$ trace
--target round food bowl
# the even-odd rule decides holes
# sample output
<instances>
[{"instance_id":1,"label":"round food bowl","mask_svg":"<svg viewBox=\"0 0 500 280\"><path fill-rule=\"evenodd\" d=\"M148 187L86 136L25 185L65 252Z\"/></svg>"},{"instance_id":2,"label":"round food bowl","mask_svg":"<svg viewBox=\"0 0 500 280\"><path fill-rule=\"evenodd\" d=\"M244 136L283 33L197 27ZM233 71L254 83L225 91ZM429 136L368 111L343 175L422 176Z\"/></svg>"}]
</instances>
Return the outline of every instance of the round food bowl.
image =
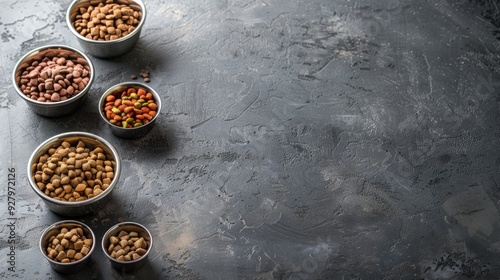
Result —
<instances>
[{"instance_id":1,"label":"round food bowl","mask_svg":"<svg viewBox=\"0 0 500 280\"><path fill-rule=\"evenodd\" d=\"M60 273L66 274L75 273L83 269L88 262L94 250L96 239L92 230L85 224L81 222L72 220L64 220L53 224L45 229L41 236L39 243L39 248L42 254L48 261L52 269ZM82 229L77 231L77 228ZM62 244L68 244L65 246Z\"/></svg>"},{"instance_id":2,"label":"round food bowl","mask_svg":"<svg viewBox=\"0 0 500 280\"><path fill-rule=\"evenodd\" d=\"M51 211L60 215L70 217L81 216L96 212L107 204L113 191L117 184L121 173L121 160L115 148L104 139L94 134L83 132L67 132L52 137L45 141L36 148L29 159L27 167L27 172L30 185L34 192L38 195ZM64 146L59 152L57 148Z\"/></svg>"},{"instance_id":3,"label":"round food bowl","mask_svg":"<svg viewBox=\"0 0 500 280\"><path fill-rule=\"evenodd\" d=\"M24 99L33 112L44 117L60 117L70 114L79 108L85 99L94 79L95 74L94 67L90 59L85 54L74 48L62 45L47 45L35 49L25 54L17 63L14 68L12 79L14 87L19 96ZM80 66L74 68L71 64L84 66L84 71ZM78 71L72 73L76 68Z\"/></svg>"},{"instance_id":4,"label":"round food bowl","mask_svg":"<svg viewBox=\"0 0 500 280\"><path fill-rule=\"evenodd\" d=\"M146 18L146 8L144 3L140 0L116 0L109 4L109 0L74 0L67 9L66 16L66 22L70 30L76 37L79 43L85 51L93 56L101 58L110 58L120 56L132 50L138 41ZM94 10L108 4L124 5L131 8L136 12L140 12L136 15L137 23L126 23L130 17L129 13L114 12L112 8L108 10L108 5L98 17L96 13L88 12L89 8ZM103 27L102 33L94 28L98 27L100 20L104 20ZM133 26L133 30L129 30L130 26ZM109 19L104 16L112 16ZM116 37L107 37L112 35ZM126 34L124 37L121 33ZM117 35L119 30L120 35Z\"/></svg>"},{"instance_id":5,"label":"round food bowl","mask_svg":"<svg viewBox=\"0 0 500 280\"><path fill-rule=\"evenodd\" d=\"M148 133L153 127L161 111L161 99L158 93L152 88L142 83L134 82L124 82L110 87L101 97L99 103L99 111L102 118L109 126L113 134L121 138L134 139L142 137ZM150 120L146 123L143 119L143 123L137 126L134 125L140 121L138 115L131 115L134 119L133 121L129 121L131 127L124 127L123 122L119 121L116 121L116 115L119 115L118 119L124 119L126 115L121 114L134 114L134 111L126 111L122 112L118 108L124 103L125 99L119 97L129 91L129 89L135 89L137 93L141 89L142 89L151 94L150 96L156 105L156 113L154 114L148 113ZM130 98L127 96L132 103L125 106L137 109L136 105L137 99ZM116 102L120 98L122 103L110 105L112 102ZM115 96L114 101L110 101L109 96ZM117 109L120 111L114 111L108 112L111 110L115 110ZM147 98L143 100L147 102ZM109 108L110 106L114 108Z\"/></svg>"},{"instance_id":6,"label":"round food bowl","mask_svg":"<svg viewBox=\"0 0 500 280\"><path fill-rule=\"evenodd\" d=\"M105 255L110 261L113 268L122 272L128 273L136 271L142 267L147 262L147 256L151 250L153 245L153 239L151 234L144 225L133 222L122 222L111 227L104 235L101 243L102 245L102 249ZM139 238L142 238L143 242L139 241L139 244L145 244L145 248L140 246L134 246ZM127 234L128 238L122 238L120 237ZM142 247L142 251L138 252L138 247ZM118 259L120 255L125 258L120 260ZM125 259L128 254L129 261ZM125 252L120 252L120 248L124 251ZM131 233L135 231L135 235ZM129 249L125 249L128 245ZM133 256L135 252L137 255ZM125 239L127 241L121 241Z\"/></svg>"}]
</instances>

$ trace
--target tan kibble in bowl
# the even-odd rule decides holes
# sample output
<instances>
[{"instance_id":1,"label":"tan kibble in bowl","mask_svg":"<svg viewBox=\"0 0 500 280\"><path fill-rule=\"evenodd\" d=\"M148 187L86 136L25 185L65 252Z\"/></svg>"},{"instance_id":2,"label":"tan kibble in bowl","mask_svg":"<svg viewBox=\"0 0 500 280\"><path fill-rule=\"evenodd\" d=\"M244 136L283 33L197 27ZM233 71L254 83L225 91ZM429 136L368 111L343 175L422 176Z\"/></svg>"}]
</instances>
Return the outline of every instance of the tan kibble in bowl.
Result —
<instances>
[{"instance_id":1,"label":"tan kibble in bowl","mask_svg":"<svg viewBox=\"0 0 500 280\"><path fill-rule=\"evenodd\" d=\"M96 196L100 194L109 187L114 177L114 171L116 163L111 159L107 158L102 148L96 147L91 150L86 146L84 142L78 141L75 146L65 140L56 148L50 148L44 155L40 156L37 162L32 164L32 170L34 174L34 179L38 188L53 199L72 202L85 200Z\"/></svg>"},{"instance_id":2,"label":"tan kibble in bowl","mask_svg":"<svg viewBox=\"0 0 500 280\"><path fill-rule=\"evenodd\" d=\"M89 6L79 8L73 21L72 20L72 25L78 33L86 38L94 40L103 41L115 40L126 36L134 31L137 27L142 17L141 7L139 5L118 0L116 1L110 0L112 1L101 2L97 0L95 4L91 1Z\"/></svg>"},{"instance_id":3,"label":"tan kibble in bowl","mask_svg":"<svg viewBox=\"0 0 500 280\"><path fill-rule=\"evenodd\" d=\"M140 0L73 0L66 13L66 21L67 25L80 44L86 52L94 56L102 58L108 58L120 56L132 50L138 41L147 16L145 4Z\"/></svg>"},{"instance_id":4,"label":"tan kibble in bowl","mask_svg":"<svg viewBox=\"0 0 500 280\"><path fill-rule=\"evenodd\" d=\"M89 253L93 245L93 241L91 235L87 236L85 235L81 226L76 226L73 228L69 229L65 227L61 228L60 231L55 233L49 237L49 241L45 252L50 259L56 261L63 263L68 263L80 260Z\"/></svg>"},{"instance_id":5,"label":"tan kibble in bowl","mask_svg":"<svg viewBox=\"0 0 500 280\"><path fill-rule=\"evenodd\" d=\"M128 231L121 230L116 236L114 235L109 238L109 246L107 251L110 256L114 259L121 261L128 261L137 260L146 254L147 250L149 246L149 240L147 240L143 237L139 236L138 232L134 231Z\"/></svg>"},{"instance_id":6,"label":"tan kibble in bowl","mask_svg":"<svg viewBox=\"0 0 500 280\"><path fill-rule=\"evenodd\" d=\"M125 273L137 271L147 262L147 255L151 252L153 245L153 238L150 232L143 225L133 222L122 222L111 227L104 235L102 239L102 249L105 255L110 261L113 268Z\"/></svg>"},{"instance_id":7,"label":"tan kibble in bowl","mask_svg":"<svg viewBox=\"0 0 500 280\"><path fill-rule=\"evenodd\" d=\"M121 160L115 148L107 141L101 137L91 133L90 132L68 132L56 135L43 142L34 150L27 163L27 173L30 187L42 200L51 211L63 216L81 216L96 212L107 205L112 192L117 185L121 172Z\"/></svg>"},{"instance_id":8,"label":"tan kibble in bowl","mask_svg":"<svg viewBox=\"0 0 500 280\"><path fill-rule=\"evenodd\" d=\"M86 266L95 247L95 236L90 227L81 222L73 220L64 220L56 223L46 228L40 237L39 248L41 252L50 264L51 268L60 273L75 273L81 270Z\"/></svg>"}]
</instances>

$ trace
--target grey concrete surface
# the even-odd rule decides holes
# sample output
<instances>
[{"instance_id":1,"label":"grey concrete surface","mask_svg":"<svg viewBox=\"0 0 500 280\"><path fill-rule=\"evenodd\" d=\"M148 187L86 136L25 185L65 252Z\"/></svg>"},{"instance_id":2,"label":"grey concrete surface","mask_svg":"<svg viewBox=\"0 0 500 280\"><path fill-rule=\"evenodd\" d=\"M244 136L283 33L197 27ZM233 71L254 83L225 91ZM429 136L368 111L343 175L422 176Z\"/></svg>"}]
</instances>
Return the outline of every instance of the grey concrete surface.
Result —
<instances>
[{"instance_id":1,"label":"grey concrete surface","mask_svg":"<svg viewBox=\"0 0 500 280\"><path fill-rule=\"evenodd\" d=\"M329 0L307 1L248 0L176 1L145 0L149 15L136 48L122 57L111 59L92 58L98 76L83 107L69 117L53 119L36 116L14 91L11 79L12 67L23 54L45 44L63 44L81 48L66 25L65 14L70 1L54 0L2 0L0 9L1 59L0 116L1 124L0 198L0 279L500 279L500 180L499 123L500 5L494 0L395 0L377 1ZM40 234L48 225L65 218L51 213L28 186L26 163L34 148L55 134L70 131L87 131L103 137L115 145L123 160L123 172L110 204L96 214L78 218L93 228L98 239L114 224L124 221L142 222L152 233L156 241L147 265L132 275L113 270L98 247L85 271L67 277L52 271L37 247ZM114 137L96 111L99 97L109 86L126 81L144 67L151 72L151 85L160 93L164 107L156 126L148 135L135 141ZM7 193L11 177L15 176L14 193Z\"/></svg>"}]
</instances>

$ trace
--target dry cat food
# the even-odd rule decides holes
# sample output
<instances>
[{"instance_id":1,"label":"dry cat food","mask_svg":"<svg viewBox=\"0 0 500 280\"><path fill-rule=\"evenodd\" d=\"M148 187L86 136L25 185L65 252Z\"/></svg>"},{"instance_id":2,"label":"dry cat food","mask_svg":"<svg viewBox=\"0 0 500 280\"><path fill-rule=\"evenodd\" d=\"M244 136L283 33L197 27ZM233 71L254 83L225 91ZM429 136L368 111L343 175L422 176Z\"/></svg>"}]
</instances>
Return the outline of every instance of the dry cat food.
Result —
<instances>
[{"instance_id":1,"label":"dry cat food","mask_svg":"<svg viewBox=\"0 0 500 280\"><path fill-rule=\"evenodd\" d=\"M98 195L108 188L114 178L115 162L113 159L107 157L102 148L98 147L91 150L86 146L84 142L80 141L73 147L69 142L63 141L59 147L49 149L48 152L40 157L37 163L32 164L32 170L35 181L39 189L47 195L57 200L73 202L89 199Z\"/></svg>"},{"instance_id":2,"label":"dry cat food","mask_svg":"<svg viewBox=\"0 0 500 280\"><path fill-rule=\"evenodd\" d=\"M146 69L141 69L140 74L139 72L139 76L141 76L143 78L144 82L149 83L150 81L150 76L149 78L150 72ZM136 74L132 74L130 77L130 78L135 80L136 78L137 80L137 76Z\"/></svg>"},{"instance_id":3,"label":"dry cat food","mask_svg":"<svg viewBox=\"0 0 500 280\"><path fill-rule=\"evenodd\" d=\"M125 90L118 90L106 96L106 102L103 109L107 119L113 124L125 128L139 127L148 123L156 116L158 107L151 92L147 92L145 88L138 88L130 87Z\"/></svg>"},{"instance_id":4,"label":"dry cat food","mask_svg":"<svg viewBox=\"0 0 500 280\"><path fill-rule=\"evenodd\" d=\"M30 98L42 102L52 102L63 101L76 95L86 87L90 79L90 68L87 61L71 51L62 49L49 49L49 50L41 52L20 65L19 70L20 75L16 75L16 83L24 94Z\"/></svg>"},{"instance_id":5,"label":"dry cat food","mask_svg":"<svg viewBox=\"0 0 500 280\"><path fill-rule=\"evenodd\" d=\"M103 3L103 1L90 1L90 5L87 7L81 7L78 11L72 25L79 34L91 40L106 41L115 40L126 36L135 30L139 23L142 17L142 14L140 6L130 1L122 0L112 1L114 0L108 0Z\"/></svg>"},{"instance_id":6,"label":"dry cat food","mask_svg":"<svg viewBox=\"0 0 500 280\"><path fill-rule=\"evenodd\" d=\"M55 261L63 263L69 263L74 262L80 260L86 256L90 251L93 245L93 241L91 237L85 236L83 229L79 226L69 229L65 227L61 229L59 233L54 235L50 236L48 244L46 249L46 253L49 258Z\"/></svg>"},{"instance_id":7,"label":"dry cat food","mask_svg":"<svg viewBox=\"0 0 500 280\"><path fill-rule=\"evenodd\" d=\"M113 258L119 261L127 261L136 260L140 258L145 255L149 246L149 242L143 237L140 237L138 233L134 231L127 232L122 230L117 236L110 236L109 241L108 254Z\"/></svg>"}]
</instances>

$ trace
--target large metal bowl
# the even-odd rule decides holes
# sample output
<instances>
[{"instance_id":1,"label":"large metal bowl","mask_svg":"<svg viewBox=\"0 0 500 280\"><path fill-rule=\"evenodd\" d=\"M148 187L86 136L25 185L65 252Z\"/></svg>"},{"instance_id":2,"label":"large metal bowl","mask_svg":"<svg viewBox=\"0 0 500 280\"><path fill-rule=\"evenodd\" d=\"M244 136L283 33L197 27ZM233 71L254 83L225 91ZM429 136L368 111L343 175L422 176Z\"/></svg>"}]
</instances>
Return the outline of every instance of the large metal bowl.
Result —
<instances>
[{"instance_id":1,"label":"large metal bowl","mask_svg":"<svg viewBox=\"0 0 500 280\"><path fill-rule=\"evenodd\" d=\"M104 41L95 40L87 38L76 31L72 24L75 20L79 9L89 7L92 3L93 7L97 3L106 3L106 0L96 0L92 1L88 0L74 0L67 9L66 16L66 21L69 29L76 37L79 43L84 50L93 56L101 58L110 58L120 56L128 52L134 48L139 39L146 17L146 8L144 3L140 0L121 0L120 3L127 3L137 5L141 8L142 16L135 30L130 33L126 36L114 40Z\"/></svg>"},{"instance_id":2,"label":"large metal bowl","mask_svg":"<svg viewBox=\"0 0 500 280\"><path fill-rule=\"evenodd\" d=\"M117 152L113 146L104 139L94 134L83 132L67 132L52 137L47 140L38 146L32 154L28 162L27 168L27 172L30 185L33 190L43 201L50 210L62 216L66 216L70 217L81 216L96 212L101 208L105 206L111 197L111 194L118 182L121 171L121 161ZM57 200L47 195L39 189L34 178L34 174L33 165L37 163L40 157L46 153L49 149L58 147L64 140L72 144L80 141L84 142L87 146L93 148L98 147L102 148L108 159L112 159L115 163L114 170L114 177L109 186L100 194L86 200L74 202Z\"/></svg>"},{"instance_id":3,"label":"large metal bowl","mask_svg":"<svg viewBox=\"0 0 500 280\"><path fill-rule=\"evenodd\" d=\"M46 117L59 117L71 114L81 106L86 97L93 82L95 75L94 67L90 59L82 52L74 48L63 45L46 45L33 50L24 55L17 63L14 68L12 79L14 87L19 96L25 101L34 113ZM89 72L90 78L86 86L82 91L68 99L62 101L50 102L43 102L32 99L22 92L19 86L20 77L25 68L34 61L44 57L47 53L55 51L60 52L63 54L82 59L86 62L90 70Z\"/></svg>"}]
</instances>

